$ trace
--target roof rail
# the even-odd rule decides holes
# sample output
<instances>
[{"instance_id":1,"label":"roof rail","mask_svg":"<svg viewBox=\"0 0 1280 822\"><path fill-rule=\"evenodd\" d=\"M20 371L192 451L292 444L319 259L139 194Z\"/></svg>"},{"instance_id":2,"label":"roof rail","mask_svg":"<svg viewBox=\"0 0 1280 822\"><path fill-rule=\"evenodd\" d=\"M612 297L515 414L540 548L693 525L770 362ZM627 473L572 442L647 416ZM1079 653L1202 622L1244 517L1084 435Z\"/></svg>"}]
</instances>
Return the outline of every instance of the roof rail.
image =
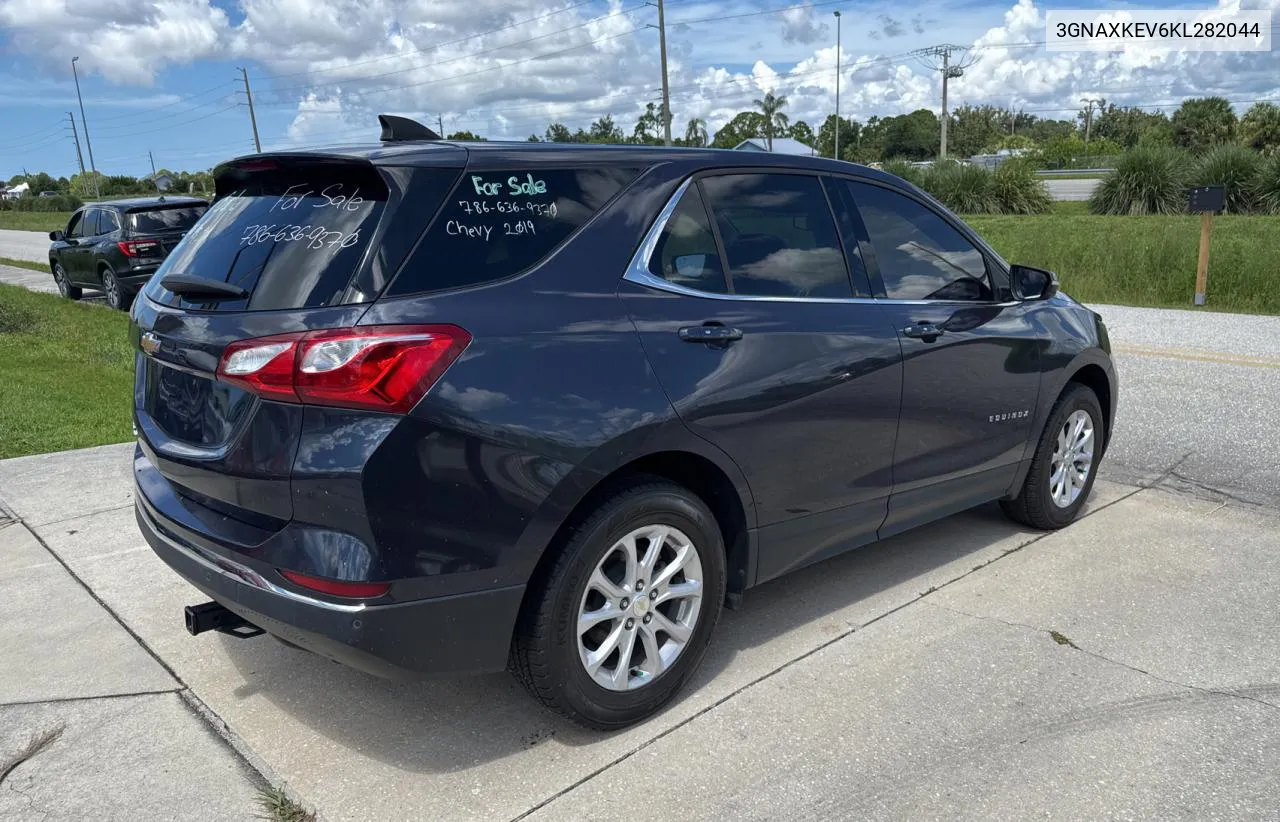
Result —
<instances>
[{"instance_id":1,"label":"roof rail","mask_svg":"<svg viewBox=\"0 0 1280 822\"><path fill-rule=\"evenodd\" d=\"M441 136L422 124L408 118L393 115L379 114L378 118L381 128L380 140L384 142L414 141L421 140L440 140Z\"/></svg>"}]
</instances>

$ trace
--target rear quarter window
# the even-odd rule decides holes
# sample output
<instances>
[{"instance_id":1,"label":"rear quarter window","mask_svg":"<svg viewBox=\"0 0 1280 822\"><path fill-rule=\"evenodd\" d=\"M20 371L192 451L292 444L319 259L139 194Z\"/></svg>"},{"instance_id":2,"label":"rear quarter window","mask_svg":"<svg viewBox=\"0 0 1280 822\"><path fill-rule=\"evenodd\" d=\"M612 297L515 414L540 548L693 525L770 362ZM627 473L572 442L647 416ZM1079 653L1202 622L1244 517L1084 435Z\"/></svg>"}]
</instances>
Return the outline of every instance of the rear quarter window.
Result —
<instances>
[{"instance_id":1,"label":"rear quarter window","mask_svg":"<svg viewBox=\"0 0 1280 822\"><path fill-rule=\"evenodd\" d=\"M411 262L392 283L386 294L396 296L468 287L515 276L543 261L638 175L640 168L590 168L586 169L521 169L465 171L448 197Z\"/></svg>"}]
</instances>

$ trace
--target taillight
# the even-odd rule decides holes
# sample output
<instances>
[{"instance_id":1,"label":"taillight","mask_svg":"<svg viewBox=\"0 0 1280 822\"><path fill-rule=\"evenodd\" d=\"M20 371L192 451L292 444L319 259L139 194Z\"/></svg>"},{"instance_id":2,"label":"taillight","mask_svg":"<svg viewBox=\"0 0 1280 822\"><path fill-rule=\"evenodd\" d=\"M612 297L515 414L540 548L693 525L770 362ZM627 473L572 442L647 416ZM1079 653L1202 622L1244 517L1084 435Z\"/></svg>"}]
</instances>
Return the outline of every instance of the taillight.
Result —
<instances>
[{"instance_id":1,"label":"taillight","mask_svg":"<svg viewBox=\"0 0 1280 822\"><path fill-rule=\"evenodd\" d=\"M122 241L117 243L118 247L125 255L130 257L154 255L160 251L162 245L157 241Z\"/></svg>"},{"instance_id":2,"label":"taillight","mask_svg":"<svg viewBox=\"0 0 1280 822\"><path fill-rule=\"evenodd\" d=\"M273 400L401 413L409 411L426 393L471 341L468 332L452 325L425 325L421 326L378 326L293 333L236 342L226 346L217 370L218 379Z\"/></svg>"},{"instance_id":3,"label":"taillight","mask_svg":"<svg viewBox=\"0 0 1280 822\"><path fill-rule=\"evenodd\" d=\"M288 580L301 587L339 597L364 598L378 597L386 593L390 587L389 583L346 582L309 576L293 571L280 569L280 573Z\"/></svg>"}]
</instances>

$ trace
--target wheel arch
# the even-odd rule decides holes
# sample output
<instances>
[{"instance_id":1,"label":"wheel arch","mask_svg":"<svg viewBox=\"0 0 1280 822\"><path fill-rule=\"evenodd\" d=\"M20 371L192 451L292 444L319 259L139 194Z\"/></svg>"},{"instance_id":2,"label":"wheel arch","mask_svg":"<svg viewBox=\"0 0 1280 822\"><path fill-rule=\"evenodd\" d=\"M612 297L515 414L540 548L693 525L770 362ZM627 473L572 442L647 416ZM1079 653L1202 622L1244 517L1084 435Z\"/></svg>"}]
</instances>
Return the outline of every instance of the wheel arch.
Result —
<instances>
[{"instance_id":1,"label":"wheel arch","mask_svg":"<svg viewBox=\"0 0 1280 822\"><path fill-rule=\"evenodd\" d=\"M571 505L558 507L566 511L555 526L529 574L522 612L544 589L544 581L552 570L574 527L607 499L632 485L654 478L664 479L687 489L703 500L715 517L724 541L726 556L726 592L731 604L754 582L757 561L754 501L745 477L735 463L724 454L698 437L688 441L653 449L613 466L608 471L592 472L591 482L582 484Z\"/></svg>"},{"instance_id":2,"label":"wheel arch","mask_svg":"<svg viewBox=\"0 0 1280 822\"><path fill-rule=\"evenodd\" d=\"M1072 384L1081 384L1091 389L1097 397L1103 413L1103 437L1101 445L1101 454L1105 453L1111 439L1115 408L1113 376L1108 374L1101 365L1095 362L1087 362L1075 369L1059 392L1058 397Z\"/></svg>"}]
</instances>

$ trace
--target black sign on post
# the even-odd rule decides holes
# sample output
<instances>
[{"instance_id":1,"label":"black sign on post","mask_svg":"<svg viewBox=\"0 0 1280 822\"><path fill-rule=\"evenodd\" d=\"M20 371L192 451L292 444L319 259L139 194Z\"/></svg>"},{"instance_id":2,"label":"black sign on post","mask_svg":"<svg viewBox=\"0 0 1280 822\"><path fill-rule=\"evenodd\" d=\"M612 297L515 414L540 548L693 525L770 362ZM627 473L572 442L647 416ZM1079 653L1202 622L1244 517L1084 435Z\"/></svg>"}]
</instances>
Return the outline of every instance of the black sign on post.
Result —
<instances>
[{"instance_id":1,"label":"black sign on post","mask_svg":"<svg viewBox=\"0 0 1280 822\"><path fill-rule=\"evenodd\" d=\"M1222 212L1225 206L1225 189L1221 186L1204 186L1190 189L1188 211L1193 214L1198 214L1210 213L1217 214Z\"/></svg>"},{"instance_id":2,"label":"black sign on post","mask_svg":"<svg viewBox=\"0 0 1280 822\"><path fill-rule=\"evenodd\" d=\"M1221 186L1206 186L1189 189L1188 211L1193 214L1200 213L1202 218L1200 244L1197 265L1194 304L1198 306L1206 305L1207 273L1210 235L1214 215L1222 212L1225 206L1225 189Z\"/></svg>"}]
</instances>

